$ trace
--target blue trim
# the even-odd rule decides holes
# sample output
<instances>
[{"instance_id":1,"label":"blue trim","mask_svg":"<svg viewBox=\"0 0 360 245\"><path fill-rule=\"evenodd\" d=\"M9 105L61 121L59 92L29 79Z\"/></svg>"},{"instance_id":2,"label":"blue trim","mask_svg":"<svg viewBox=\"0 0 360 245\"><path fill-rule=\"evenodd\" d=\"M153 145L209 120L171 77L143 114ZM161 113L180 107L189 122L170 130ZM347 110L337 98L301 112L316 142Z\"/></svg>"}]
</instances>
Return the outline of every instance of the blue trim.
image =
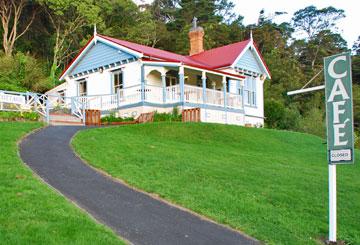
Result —
<instances>
[{"instance_id":1,"label":"blue trim","mask_svg":"<svg viewBox=\"0 0 360 245\"><path fill-rule=\"evenodd\" d=\"M163 88L163 103L166 103L166 75L161 75L162 84Z\"/></svg>"},{"instance_id":2,"label":"blue trim","mask_svg":"<svg viewBox=\"0 0 360 245\"><path fill-rule=\"evenodd\" d=\"M265 117L261 117L252 115L245 114L245 116L250 117L262 119L265 119Z\"/></svg>"},{"instance_id":3,"label":"blue trim","mask_svg":"<svg viewBox=\"0 0 360 245\"><path fill-rule=\"evenodd\" d=\"M149 63L150 64L144 64L148 66L164 67L178 67L181 65L179 64L166 64L166 66L164 62L164 65L157 64L153 64ZM161 62L163 61L159 61L159 63Z\"/></svg>"},{"instance_id":4,"label":"blue trim","mask_svg":"<svg viewBox=\"0 0 360 245\"><path fill-rule=\"evenodd\" d=\"M111 112L115 110L127 109L130 108L142 106L151 106L155 107L166 108L178 106L183 106L196 107L206 109L217 110L227 112L241 113L244 114L244 110L242 109L237 109L225 108L221 106L216 106L200 104L190 103L183 103L179 102L166 104L160 104L148 102L139 102L137 103L121 106L118 108L110 110L103 110L102 113L105 112Z\"/></svg>"},{"instance_id":5,"label":"blue trim","mask_svg":"<svg viewBox=\"0 0 360 245\"><path fill-rule=\"evenodd\" d=\"M113 94L114 92L114 74L112 71L110 74L111 78L110 79L110 93Z\"/></svg>"},{"instance_id":6,"label":"blue trim","mask_svg":"<svg viewBox=\"0 0 360 245\"><path fill-rule=\"evenodd\" d=\"M224 84L223 82L223 87L224 101L224 108L228 107L227 106L227 95L226 97L227 91L226 92L227 88L227 85L226 87L227 83L226 80Z\"/></svg>"},{"instance_id":7,"label":"blue trim","mask_svg":"<svg viewBox=\"0 0 360 245\"><path fill-rule=\"evenodd\" d=\"M184 74L179 74L180 91L180 102L184 102Z\"/></svg>"},{"instance_id":8,"label":"blue trim","mask_svg":"<svg viewBox=\"0 0 360 245\"><path fill-rule=\"evenodd\" d=\"M144 64L142 64L141 69L141 101L144 102L145 100L145 82L144 75L145 77L144 73L145 74L144 68Z\"/></svg>"},{"instance_id":9,"label":"blue trim","mask_svg":"<svg viewBox=\"0 0 360 245\"><path fill-rule=\"evenodd\" d=\"M70 75L76 75L74 74L84 73L90 70L96 69L107 66L110 67L110 64L122 63L124 62L128 63L132 60L134 60L137 58L135 56L126 52L119 50L119 48L115 48L106 43L99 41L97 43L92 45L86 52L77 62L75 66L70 70Z\"/></svg>"}]
</instances>

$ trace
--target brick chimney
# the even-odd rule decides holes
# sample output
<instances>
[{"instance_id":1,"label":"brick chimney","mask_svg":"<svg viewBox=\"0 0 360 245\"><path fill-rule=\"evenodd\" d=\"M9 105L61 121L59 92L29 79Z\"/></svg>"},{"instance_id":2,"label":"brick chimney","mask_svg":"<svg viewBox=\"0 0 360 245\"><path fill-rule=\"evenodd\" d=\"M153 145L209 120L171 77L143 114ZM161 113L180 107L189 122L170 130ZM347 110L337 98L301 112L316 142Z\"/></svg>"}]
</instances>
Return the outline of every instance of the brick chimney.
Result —
<instances>
[{"instance_id":1,"label":"brick chimney","mask_svg":"<svg viewBox=\"0 0 360 245\"><path fill-rule=\"evenodd\" d=\"M197 19L195 16L193 20L193 25L189 32L190 46L189 56L190 55L194 55L200 53L204 51L203 44L204 31L202 27L198 26L197 25Z\"/></svg>"}]
</instances>

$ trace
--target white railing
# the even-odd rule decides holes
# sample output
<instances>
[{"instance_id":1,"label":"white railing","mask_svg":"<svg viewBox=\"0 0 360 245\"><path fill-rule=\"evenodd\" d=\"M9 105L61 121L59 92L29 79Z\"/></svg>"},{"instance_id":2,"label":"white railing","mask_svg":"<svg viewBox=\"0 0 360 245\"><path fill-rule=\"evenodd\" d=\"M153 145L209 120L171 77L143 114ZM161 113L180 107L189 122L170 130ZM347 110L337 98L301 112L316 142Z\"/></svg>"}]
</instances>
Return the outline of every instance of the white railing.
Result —
<instances>
[{"instance_id":1,"label":"white railing","mask_svg":"<svg viewBox=\"0 0 360 245\"><path fill-rule=\"evenodd\" d=\"M141 87L140 85L136 85L134 86L133 86L122 89L118 92L119 100L119 106L127 105L131 104L135 104L139 102L141 102Z\"/></svg>"},{"instance_id":2,"label":"white railing","mask_svg":"<svg viewBox=\"0 0 360 245\"><path fill-rule=\"evenodd\" d=\"M166 103L175 103L180 101L180 86L178 85L174 85L172 86L166 87Z\"/></svg>"},{"instance_id":3,"label":"white railing","mask_svg":"<svg viewBox=\"0 0 360 245\"><path fill-rule=\"evenodd\" d=\"M0 110L7 111L33 111L37 112L43 116L47 115L46 114L46 107L47 95L29 92L24 92L26 93L21 92L7 91L0 90Z\"/></svg>"},{"instance_id":4,"label":"white railing","mask_svg":"<svg viewBox=\"0 0 360 245\"><path fill-rule=\"evenodd\" d=\"M242 108L242 96L237 94L229 93L226 94L227 98L227 107L230 108L235 109Z\"/></svg>"},{"instance_id":5,"label":"white railing","mask_svg":"<svg viewBox=\"0 0 360 245\"><path fill-rule=\"evenodd\" d=\"M114 110L123 106L136 104L142 101L142 85L137 85L121 89L115 94L98 95L82 96L66 97L58 95L29 93L14 92L8 91L0 91L0 110L7 110L24 111L28 110L35 111L46 117L49 113L49 110L55 109L55 107L71 109L73 114L81 118L84 116L84 109L110 110ZM164 95L163 86L145 85L143 91L144 101L159 104L164 104ZM186 84L184 87L184 102L195 104L204 104L203 92L203 88ZM224 107L224 92L206 88L205 93L206 97L205 104L221 107ZM180 85L174 85L165 88L165 103L170 104L180 102ZM226 102L227 108L238 109L243 108L243 99L241 95L226 93Z\"/></svg>"},{"instance_id":6,"label":"white railing","mask_svg":"<svg viewBox=\"0 0 360 245\"><path fill-rule=\"evenodd\" d=\"M225 92L212 89L206 89L206 104L218 106L224 106L224 93Z\"/></svg>"},{"instance_id":7,"label":"white railing","mask_svg":"<svg viewBox=\"0 0 360 245\"><path fill-rule=\"evenodd\" d=\"M108 110L112 110L125 105L133 104L137 103L141 101L141 85L136 85L119 90L116 94L98 95L94 95L74 97L80 102L84 103L85 109Z\"/></svg>"},{"instance_id":8,"label":"white railing","mask_svg":"<svg viewBox=\"0 0 360 245\"><path fill-rule=\"evenodd\" d=\"M151 85L145 85L145 101L155 103L163 103L163 87L159 86Z\"/></svg>"},{"instance_id":9,"label":"white railing","mask_svg":"<svg viewBox=\"0 0 360 245\"><path fill-rule=\"evenodd\" d=\"M203 97L203 91L202 87L198 87L189 85L184 85L184 101L188 103L204 104Z\"/></svg>"}]
</instances>

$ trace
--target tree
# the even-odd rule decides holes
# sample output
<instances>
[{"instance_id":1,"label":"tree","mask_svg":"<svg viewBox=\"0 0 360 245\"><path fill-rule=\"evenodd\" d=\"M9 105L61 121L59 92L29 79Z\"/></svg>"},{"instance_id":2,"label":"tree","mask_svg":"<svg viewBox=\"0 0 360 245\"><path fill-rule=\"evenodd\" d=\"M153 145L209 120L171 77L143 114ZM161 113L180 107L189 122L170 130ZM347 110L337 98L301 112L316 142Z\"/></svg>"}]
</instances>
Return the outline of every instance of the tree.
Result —
<instances>
[{"instance_id":1,"label":"tree","mask_svg":"<svg viewBox=\"0 0 360 245\"><path fill-rule=\"evenodd\" d=\"M329 7L321 9L318 9L314 6L309 6L305 8L297 11L296 11L292 19L292 24L296 31L302 32L306 34L308 39L312 39L319 33L324 30L331 30L336 29L336 21L340 19L345 17L344 10L340 9L337 9L333 7Z\"/></svg>"},{"instance_id":2,"label":"tree","mask_svg":"<svg viewBox=\"0 0 360 245\"><path fill-rule=\"evenodd\" d=\"M318 9L314 6L309 6L294 13L294 17L292 19L292 25L295 31L305 33L307 37L302 41L295 41L295 46L298 51L299 58L308 66L310 66L310 71L313 71L317 62L320 58L335 53L333 52L342 51L346 48L346 41L340 36L342 35L336 33L336 21L345 17L344 10L333 8L335 7L329 7L321 9ZM317 64L322 63L322 60ZM298 46L302 44L302 47Z\"/></svg>"},{"instance_id":3,"label":"tree","mask_svg":"<svg viewBox=\"0 0 360 245\"><path fill-rule=\"evenodd\" d=\"M48 16L54 32L52 63L50 71L50 79L55 83L56 73L62 62L64 62L67 58L73 54L72 49L76 36L76 32L87 26L102 22L99 16L100 9L93 0L38 0L43 6Z\"/></svg>"},{"instance_id":4,"label":"tree","mask_svg":"<svg viewBox=\"0 0 360 245\"><path fill-rule=\"evenodd\" d=\"M167 33L165 25L163 22L155 18L149 6L145 6L142 12L132 1L126 0L108 0L99 2L98 4L101 9L100 14L104 24L103 30L105 34L149 46L155 46Z\"/></svg>"},{"instance_id":5,"label":"tree","mask_svg":"<svg viewBox=\"0 0 360 245\"><path fill-rule=\"evenodd\" d=\"M27 20L25 25L23 29L21 30L18 29L19 27L20 18L22 18L23 11L26 6L29 2L26 0L0 0L0 16L2 25L3 33L2 32L3 40L3 48L6 56L11 56L13 52L16 40L17 40L27 32L33 21L35 17L36 11L34 10L31 15L26 18Z\"/></svg>"},{"instance_id":6,"label":"tree","mask_svg":"<svg viewBox=\"0 0 360 245\"><path fill-rule=\"evenodd\" d=\"M353 51L355 55L360 55L360 35L357 40L358 41L355 41L353 45L352 50Z\"/></svg>"}]
</instances>

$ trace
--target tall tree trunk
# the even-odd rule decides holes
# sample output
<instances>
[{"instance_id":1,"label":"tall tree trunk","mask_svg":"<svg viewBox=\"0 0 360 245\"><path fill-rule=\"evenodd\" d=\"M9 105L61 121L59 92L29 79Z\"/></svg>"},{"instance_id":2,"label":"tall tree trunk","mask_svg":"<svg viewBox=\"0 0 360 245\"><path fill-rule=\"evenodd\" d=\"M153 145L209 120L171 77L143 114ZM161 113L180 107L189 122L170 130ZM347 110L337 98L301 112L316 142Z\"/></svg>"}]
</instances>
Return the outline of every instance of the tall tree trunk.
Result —
<instances>
[{"instance_id":1,"label":"tall tree trunk","mask_svg":"<svg viewBox=\"0 0 360 245\"><path fill-rule=\"evenodd\" d=\"M3 48L6 56L11 56L13 52L16 40L27 32L35 17L35 10L33 13L29 21L25 26L24 30L19 33L18 28L19 20L22 14L24 8L26 4L26 0L0 0L0 16L2 24L3 30Z\"/></svg>"}]
</instances>

